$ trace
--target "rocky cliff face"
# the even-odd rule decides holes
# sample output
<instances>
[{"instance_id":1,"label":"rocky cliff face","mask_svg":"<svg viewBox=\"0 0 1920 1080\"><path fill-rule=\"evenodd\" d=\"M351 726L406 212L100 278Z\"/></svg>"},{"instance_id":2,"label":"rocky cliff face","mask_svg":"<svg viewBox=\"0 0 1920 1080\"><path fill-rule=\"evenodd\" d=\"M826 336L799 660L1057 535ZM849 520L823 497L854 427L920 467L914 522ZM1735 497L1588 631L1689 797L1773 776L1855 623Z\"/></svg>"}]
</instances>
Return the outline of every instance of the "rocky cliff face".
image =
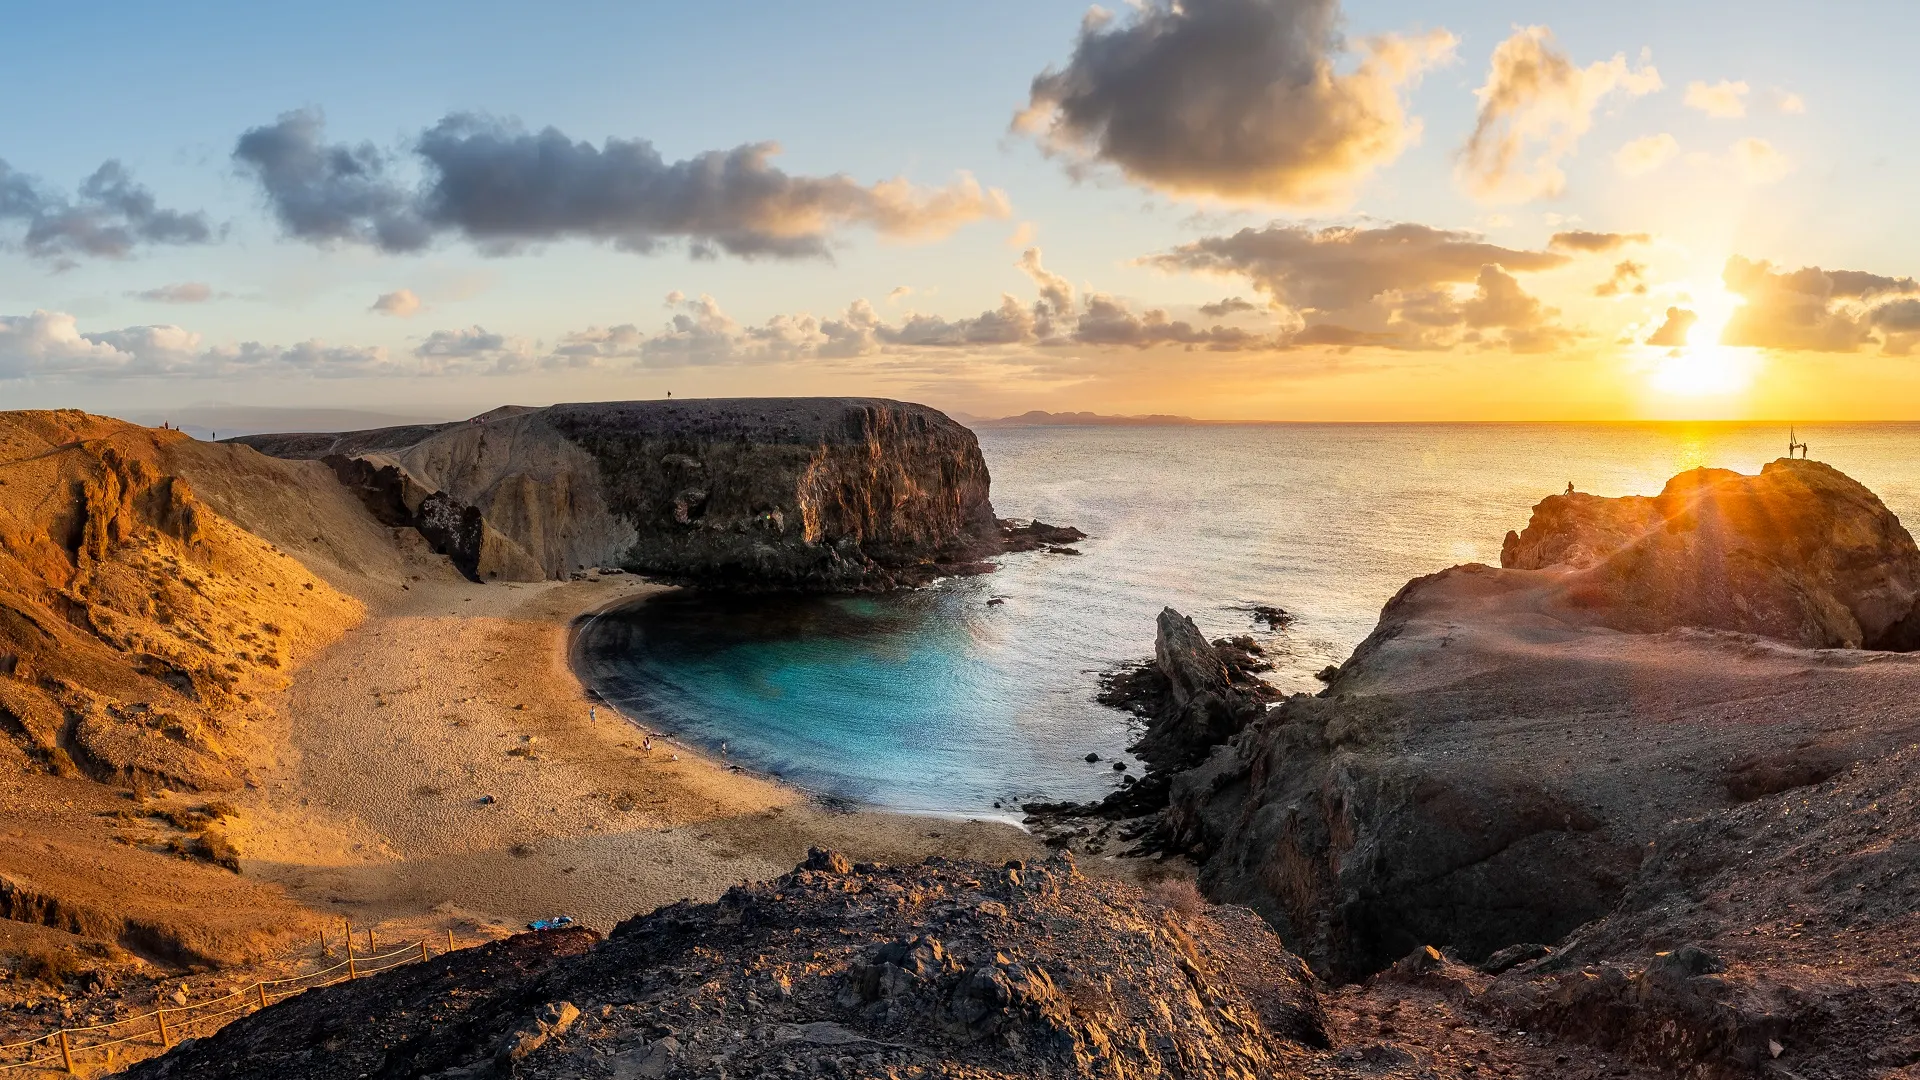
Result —
<instances>
[{"instance_id":1,"label":"rocky cliff face","mask_svg":"<svg viewBox=\"0 0 1920 1080\"><path fill-rule=\"evenodd\" d=\"M498 539L481 541L472 560L481 579L560 575L608 564L677 581L744 587L838 590L880 588L926 580L996 549L986 467L972 433L926 407L876 399L731 399L580 404L533 410L504 410L476 423L324 435L254 436L241 440L268 453L297 457L344 456L403 471L411 482L474 510Z\"/></svg>"}]
</instances>

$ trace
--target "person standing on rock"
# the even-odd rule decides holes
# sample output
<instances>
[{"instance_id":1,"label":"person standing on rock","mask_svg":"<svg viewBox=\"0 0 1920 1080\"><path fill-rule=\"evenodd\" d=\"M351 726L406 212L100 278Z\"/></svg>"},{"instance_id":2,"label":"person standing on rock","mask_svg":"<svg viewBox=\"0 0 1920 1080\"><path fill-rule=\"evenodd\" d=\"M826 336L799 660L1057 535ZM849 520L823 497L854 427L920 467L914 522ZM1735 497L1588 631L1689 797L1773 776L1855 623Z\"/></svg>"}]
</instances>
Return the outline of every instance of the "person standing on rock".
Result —
<instances>
[{"instance_id":1,"label":"person standing on rock","mask_svg":"<svg viewBox=\"0 0 1920 1080\"><path fill-rule=\"evenodd\" d=\"M1575 494L1575 488L1573 482L1569 480L1565 491L1565 495L1570 496Z\"/></svg>"}]
</instances>

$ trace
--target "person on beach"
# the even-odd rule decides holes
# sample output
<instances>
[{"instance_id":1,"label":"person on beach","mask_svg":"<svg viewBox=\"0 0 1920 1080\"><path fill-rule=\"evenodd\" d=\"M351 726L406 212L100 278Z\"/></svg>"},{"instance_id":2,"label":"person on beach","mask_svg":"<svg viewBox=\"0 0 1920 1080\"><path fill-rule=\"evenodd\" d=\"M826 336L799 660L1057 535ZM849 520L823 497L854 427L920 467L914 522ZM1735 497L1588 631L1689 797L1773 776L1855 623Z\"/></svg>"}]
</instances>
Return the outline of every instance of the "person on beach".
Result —
<instances>
[{"instance_id":1,"label":"person on beach","mask_svg":"<svg viewBox=\"0 0 1920 1080\"><path fill-rule=\"evenodd\" d=\"M653 746L653 740L650 734L643 737L642 748L643 752L650 753Z\"/></svg>"}]
</instances>

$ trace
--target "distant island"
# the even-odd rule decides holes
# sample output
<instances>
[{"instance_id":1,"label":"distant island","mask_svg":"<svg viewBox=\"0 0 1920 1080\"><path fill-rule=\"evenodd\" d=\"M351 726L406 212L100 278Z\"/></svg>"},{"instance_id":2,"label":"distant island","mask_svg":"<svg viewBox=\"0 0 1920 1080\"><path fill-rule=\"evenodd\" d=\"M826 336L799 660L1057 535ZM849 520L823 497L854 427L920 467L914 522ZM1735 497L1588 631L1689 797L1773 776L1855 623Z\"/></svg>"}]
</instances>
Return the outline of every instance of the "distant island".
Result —
<instances>
[{"instance_id":1,"label":"distant island","mask_svg":"<svg viewBox=\"0 0 1920 1080\"><path fill-rule=\"evenodd\" d=\"M996 419L978 418L956 413L949 413L966 426L976 428L1119 426L1201 426L1212 422L1184 416L1161 414L1122 416L1107 415L1084 411L1056 413L1034 410L1019 415Z\"/></svg>"}]
</instances>

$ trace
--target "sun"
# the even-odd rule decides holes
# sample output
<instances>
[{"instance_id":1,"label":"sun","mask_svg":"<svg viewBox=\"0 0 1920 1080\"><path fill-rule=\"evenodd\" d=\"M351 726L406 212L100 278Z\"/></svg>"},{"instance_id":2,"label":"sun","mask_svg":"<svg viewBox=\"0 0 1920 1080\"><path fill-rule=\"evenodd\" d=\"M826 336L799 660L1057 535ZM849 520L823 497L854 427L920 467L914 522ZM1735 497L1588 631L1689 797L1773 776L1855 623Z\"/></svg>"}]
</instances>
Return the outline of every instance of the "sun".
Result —
<instances>
[{"instance_id":1,"label":"sun","mask_svg":"<svg viewBox=\"0 0 1920 1080\"><path fill-rule=\"evenodd\" d=\"M1759 350L1720 344L1721 335L1743 300L1725 289L1717 280L1703 284L1690 284L1687 290L1688 301L1684 306L1699 316L1688 331L1685 345L1670 348L1639 346L1650 363L1649 384L1654 391L1665 397L1692 400L1736 397L1751 387L1761 363Z\"/></svg>"}]
</instances>

